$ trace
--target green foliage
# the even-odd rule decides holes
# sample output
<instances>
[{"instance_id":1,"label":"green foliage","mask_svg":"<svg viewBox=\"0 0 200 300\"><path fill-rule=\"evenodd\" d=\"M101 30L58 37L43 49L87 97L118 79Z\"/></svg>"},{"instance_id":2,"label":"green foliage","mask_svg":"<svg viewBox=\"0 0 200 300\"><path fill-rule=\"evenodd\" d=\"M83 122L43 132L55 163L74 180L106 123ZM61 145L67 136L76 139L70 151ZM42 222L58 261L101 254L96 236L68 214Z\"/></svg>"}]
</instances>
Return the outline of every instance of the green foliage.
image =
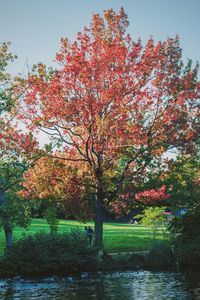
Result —
<instances>
[{"instance_id":1,"label":"green foliage","mask_svg":"<svg viewBox=\"0 0 200 300\"><path fill-rule=\"evenodd\" d=\"M31 236L27 236L22 239L17 241L12 248L4 256L0 261L0 273L1 275L6 273L11 275L18 274L22 275L63 274L68 274L79 271L91 271L96 269L97 263L95 249L91 248L85 240L82 232L77 230L68 233L60 234L51 234L41 233Z\"/></svg>"},{"instance_id":2,"label":"green foliage","mask_svg":"<svg viewBox=\"0 0 200 300\"><path fill-rule=\"evenodd\" d=\"M148 226L152 227L150 226L159 226L163 225L166 219L165 214L165 207L159 208L161 207L148 207L142 212L144 213L135 217L138 218L142 217L142 224L148 227Z\"/></svg>"},{"instance_id":3,"label":"green foliage","mask_svg":"<svg viewBox=\"0 0 200 300\"><path fill-rule=\"evenodd\" d=\"M3 155L0 148L0 152L3 157L5 156L5 159L2 159L0 163L0 195L1 199L0 206L0 223L1 227L8 226L12 231L15 226L27 227L30 223L31 219L30 218L31 213L30 211L30 207L29 203L20 197L17 193L20 188L20 182L22 178L23 173L26 168L27 163L20 159L19 160L18 154L11 150L6 151L7 155Z\"/></svg>"},{"instance_id":4,"label":"green foliage","mask_svg":"<svg viewBox=\"0 0 200 300\"><path fill-rule=\"evenodd\" d=\"M197 153L196 155L190 156L192 155L186 156L183 155L178 157L176 161L168 163L170 169L169 176L165 180L165 184L169 187L171 187L170 193L171 195L171 205L176 207L180 205L184 206L188 206L192 207L197 198L200 198L200 190L197 183L200 177L199 169L200 171L200 165L199 154Z\"/></svg>"},{"instance_id":5,"label":"green foliage","mask_svg":"<svg viewBox=\"0 0 200 300\"><path fill-rule=\"evenodd\" d=\"M141 222L144 226L151 227L153 232L153 240L154 242L156 238L156 234L158 233L159 228L162 228L163 230L163 238L165 233L166 233L164 229L165 227L166 221L166 217L165 212L166 208L164 207L148 207L142 212L144 213L136 216L134 217L139 218L141 218Z\"/></svg>"},{"instance_id":6,"label":"green foliage","mask_svg":"<svg viewBox=\"0 0 200 300\"><path fill-rule=\"evenodd\" d=\"M0 149L0 152L1 156L5 156L7 158L3 159L3 157L0 162L0 188L4 190L4 191L9 190L14 187L16 191L18 186L19 188L19 183L22 179L23 173L26 169L27 167L25 162L21 159L19 159L19 153L15 152L16 151L5 149L7 150Z\"/></svg>"}]
</instances>

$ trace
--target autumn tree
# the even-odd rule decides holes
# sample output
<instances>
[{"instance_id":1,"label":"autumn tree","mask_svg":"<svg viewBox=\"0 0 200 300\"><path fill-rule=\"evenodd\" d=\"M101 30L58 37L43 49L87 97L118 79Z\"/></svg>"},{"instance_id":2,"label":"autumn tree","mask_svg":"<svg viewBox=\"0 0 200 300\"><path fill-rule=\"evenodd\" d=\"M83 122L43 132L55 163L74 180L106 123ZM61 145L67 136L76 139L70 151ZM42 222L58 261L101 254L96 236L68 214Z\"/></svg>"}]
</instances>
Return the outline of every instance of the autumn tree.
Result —
<instances>
[{"instance_id":1,"label":"autumn tree","mask_svg":"<svg viewBox=\"0 0 200 300\"><path fill-rule=\"evenodd\" d=\"M190 62L184 67L181 57L181 50L178 37L170 38L163 42L155 43L151 37L143 48L140 38L134 42L130 35L125 32L129 23L122 7L118 15L112 9L106 10L103 17L97 14L93 16L90 26L78 33L75 41L71 43L68 39L62 39L60 52L56 56L59 68L49 70L41 63L35 66L26 83L29 87L23 101L21 116L27 123L31 129L41 129L57 142L57 151L52 152L52 156L62 160L78 162L83 166L87 165L95 185L95 233L98 244L102 246L103 228L103 214L104 206L116 196L122 186L127 174L131 175L134 181L138 173L145 169L152 160L161 155L171 148L190 148L197 133L197 100L200 86L197 80L197 64L193 69Z\"/></svg>"}]
</instances>

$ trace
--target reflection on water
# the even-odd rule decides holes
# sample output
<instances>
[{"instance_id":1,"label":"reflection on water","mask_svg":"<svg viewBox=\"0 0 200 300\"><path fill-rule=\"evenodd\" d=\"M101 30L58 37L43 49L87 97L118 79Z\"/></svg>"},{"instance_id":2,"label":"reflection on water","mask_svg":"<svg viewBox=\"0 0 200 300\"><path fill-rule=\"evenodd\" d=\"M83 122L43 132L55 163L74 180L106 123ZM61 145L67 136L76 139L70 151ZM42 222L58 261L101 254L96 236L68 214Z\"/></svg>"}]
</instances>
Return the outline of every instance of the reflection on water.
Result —
<instances>
[{"instance_id":1,"label":"reflection on water","mask_svg":"<svg viewBox=\"0 0 200 300\"><path fill-rule=\"evenodd\" d=\"M153 299L157 300L172 299L177 300L200 299L200 274L196 272L187 273L167 272L133 271L123 272L103 273L99 272L94 274L88 273L83 273L79 276L75 277L59 277L43 278L32 280L24 280L20 278L1 280L0 283L0 299L13 300L29 300L33 299L44 300L50 300L54 299L61 300L84 300L93 299L102 300L106 299L111 300L138 300Z\"/></svg>"}]
</instances>

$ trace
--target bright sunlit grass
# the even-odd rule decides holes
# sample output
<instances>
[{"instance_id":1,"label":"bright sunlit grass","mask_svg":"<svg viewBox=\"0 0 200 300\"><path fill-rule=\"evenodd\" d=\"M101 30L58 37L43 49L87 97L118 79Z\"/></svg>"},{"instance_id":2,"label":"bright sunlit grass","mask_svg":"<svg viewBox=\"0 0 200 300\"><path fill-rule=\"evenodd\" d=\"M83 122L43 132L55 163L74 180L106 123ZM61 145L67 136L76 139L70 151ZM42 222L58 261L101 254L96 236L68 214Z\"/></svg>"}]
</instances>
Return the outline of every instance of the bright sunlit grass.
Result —
<instances>
[{"instance_id":1,"label":"bright sunlit grass","mask_svg":"<svg viewBox=\"0 0 200 300\"><path fill-rule=\"evenodd\" d=\"M152 229L141 225L132 225L125 223L104 223L104 240L105 250L109 252L123 252L134 251L147 250L151 247L153 240L153 234ZM32 219L31 225L27 229L19 228L20 227L15 228L13 235L14 235L14 241L26 235L33 234L39 232L49 232L49 226L44 219ZM81 223L77 221L71 220L59 220L58 231L59 233L66 232L71 230L78 229L83 230L84 226L90 225L94 228L94 222L87 222L87 224ZM3 229L0 232L0 252L3 252L5 245L5 241ZM162 235L162 229L161 227L157 234L157 240L168 239Z\"/></svg>"}]
</instances>

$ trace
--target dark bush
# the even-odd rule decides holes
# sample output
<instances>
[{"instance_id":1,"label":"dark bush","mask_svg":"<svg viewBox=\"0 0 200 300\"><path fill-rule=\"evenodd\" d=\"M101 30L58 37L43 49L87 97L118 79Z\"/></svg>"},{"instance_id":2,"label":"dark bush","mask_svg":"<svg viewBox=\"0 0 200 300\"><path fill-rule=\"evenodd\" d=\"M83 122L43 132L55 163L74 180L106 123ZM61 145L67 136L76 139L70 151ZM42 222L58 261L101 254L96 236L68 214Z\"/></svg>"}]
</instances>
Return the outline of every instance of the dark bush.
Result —
<instances>
[{"instance_id":1,"label":"dark bush","mask_svg":"<svg viewBox=\"0 0 200 300\"><path fill-rule=\"evenodd\" d=\"M198 206L198 209L193 209L183 216L178 218L173 219L169 227L172 237L172 242L176 256L181 266L182 265L200 265L200 210Z\"/></svg>"},{"instance_id":2,"label":"dark bush","mask_svg":"<svg viewBox=\"0 0 200 300\"><path fill-rule=\"evenodd\" d=\"M146 261L144 255L134 254L132 254L129 259L129 263L133 266L146 266Z\"/></svg>"},{"instance_id":3,"label":"dark bush","mask_svg":"<svg viewBox=\"0 0 200 300\"><path fill-rule=\"evenodd\" d=\"M160 243L156 243L150 251L148 256L147 258L147 262L148 266L152 267L156 267L160 268L165 267L172 267L176 265L176 260L173 252L170 246L165 243L161 242Z\"/></svg>"},{"instance_id":4,"label":"dark bush","mask_svg":"<svg viewBox=\"0 0 200 300\"><path fill-rule=\"evenodd\" d=\"M65 274L69 274L80 271L92 271L97 269L97 260L95 250L94 248L89 247L88 243L84 239L82 233L78 231L74 231L74 232L62 234L51 234L41 233L31 236L27 236L22 239L17 241L12 248L0 259L0 275L3 276L8 274L29 275Z\"/></svg>"},{"instance_id":5,"label":"dark bush","mask_svg":"<svg viewBox=\"0 0 200 300\"><path fill-rule=\"evenodd\" d=\"M101 262L99 266L102 271L124 270L127 270L134 269L138 267L146 267L146 261L144 256L138 254L120 253L112 255L113 254L107 254L105 253Z\"/></svg>"}]
</instances>

